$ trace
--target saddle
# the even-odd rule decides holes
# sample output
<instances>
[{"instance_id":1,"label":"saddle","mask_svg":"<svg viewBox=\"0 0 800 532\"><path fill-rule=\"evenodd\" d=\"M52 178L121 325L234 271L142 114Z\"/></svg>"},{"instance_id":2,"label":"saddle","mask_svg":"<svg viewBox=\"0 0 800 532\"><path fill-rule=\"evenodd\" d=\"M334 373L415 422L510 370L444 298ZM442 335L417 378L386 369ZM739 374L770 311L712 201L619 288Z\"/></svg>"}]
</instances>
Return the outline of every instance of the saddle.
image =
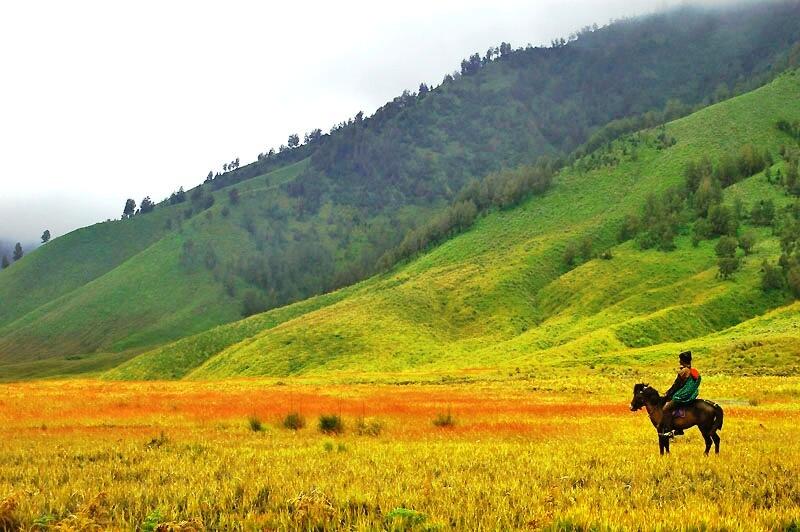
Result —
<instances>
[{"instance_id":1,"label":"saddle","mask_svg":"<svg viewBox=\"0 0 800 532\"><path fill-rule=\"evenodd\" d=\"M685 406L681 406L674 409L673 414L673 418L675 419L682 418L686 417L686 414L687 410Z\"/></svg>"}]
</instances>

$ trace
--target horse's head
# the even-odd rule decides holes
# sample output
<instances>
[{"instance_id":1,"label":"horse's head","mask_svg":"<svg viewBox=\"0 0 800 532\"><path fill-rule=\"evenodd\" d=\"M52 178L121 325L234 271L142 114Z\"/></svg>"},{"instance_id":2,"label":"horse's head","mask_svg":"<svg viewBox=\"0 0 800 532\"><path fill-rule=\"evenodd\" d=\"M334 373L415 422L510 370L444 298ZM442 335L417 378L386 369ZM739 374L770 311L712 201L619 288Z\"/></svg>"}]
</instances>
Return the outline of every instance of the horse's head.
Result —
<instances>
[{"instance_id":1,"label":"horse's head","mask_svg":"<svg viewBox=\"0 0 800 532\"><path fill-rule=\"evenodd\" d=\"M631 411L637 411L646 405L648 401L652 400L653 396L658 397L658 392L647 384L645 383L637 383L634 387L632 400L630 406Z\"/></svg>"}]
</instances>

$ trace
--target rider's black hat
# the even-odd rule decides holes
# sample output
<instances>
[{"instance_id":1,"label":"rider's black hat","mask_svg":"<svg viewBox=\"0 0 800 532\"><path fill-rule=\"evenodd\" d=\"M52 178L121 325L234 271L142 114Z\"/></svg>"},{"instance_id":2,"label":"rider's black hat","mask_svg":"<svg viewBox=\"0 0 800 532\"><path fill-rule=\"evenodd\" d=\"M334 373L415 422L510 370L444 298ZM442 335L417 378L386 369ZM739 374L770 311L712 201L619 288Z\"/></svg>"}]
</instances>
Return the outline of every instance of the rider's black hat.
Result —
<instances>
[{"instance_id":1,"label":"rider's black hat","mask_svg":"<svg viewBox=\"0 0 800 532\"><path fill-rule=\"evenodd\" d=\"M692 360L692 355L691 351L684 351L679 354L679 360L684 363L689 364L691 364Z\"/></svg>"}]
</instances>

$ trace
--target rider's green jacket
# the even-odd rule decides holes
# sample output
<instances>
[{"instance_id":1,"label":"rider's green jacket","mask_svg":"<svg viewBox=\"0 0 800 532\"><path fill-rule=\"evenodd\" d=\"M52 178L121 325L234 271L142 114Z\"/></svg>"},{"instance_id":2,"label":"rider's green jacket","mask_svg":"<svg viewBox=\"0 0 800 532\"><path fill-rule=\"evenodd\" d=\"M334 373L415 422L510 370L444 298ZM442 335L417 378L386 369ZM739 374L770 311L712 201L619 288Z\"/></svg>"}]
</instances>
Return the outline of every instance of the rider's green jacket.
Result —
<instances>
[{"instance_id":1,"label":"rider's green jacket","mask_svg":"<svg viewBox=\"0 0 800 532\"><path fill-rule=\"evenodd\" d=\"M701 377L695 368L686 368L690 371L681 370L675 382L666 395L667 399L671 400L675 403L681 405L688 404L695 400L698 396Z\"/></svg>"}]
</instances>

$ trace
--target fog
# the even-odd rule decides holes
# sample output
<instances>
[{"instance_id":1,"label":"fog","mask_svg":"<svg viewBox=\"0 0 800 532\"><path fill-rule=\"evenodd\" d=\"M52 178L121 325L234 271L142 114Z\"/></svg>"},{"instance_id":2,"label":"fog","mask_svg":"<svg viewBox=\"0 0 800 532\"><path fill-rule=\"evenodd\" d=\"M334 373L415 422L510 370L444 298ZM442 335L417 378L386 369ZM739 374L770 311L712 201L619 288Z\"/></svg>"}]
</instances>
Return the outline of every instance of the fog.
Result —
<instances>
[{"instance_id":1,"label":"fog","mask_svg":"<svg viewBox=\"0 0 800 532\"><path fill-rule=\"evenodd\" d=\"M677 1L617 0L598 2L583 0L508 1L501 4L469 0L407 1L399 3L352 1L306 3L301 7L254 2L22 2L5 3L0 21L0 118L0 238L34 242L46 228L56 237L77 227L120 216L125 199L149 196L158 201L180 186L188 188L201 182L209 170L219 170L222 164L239 156L244 164L253 160L259 152L286 142L287 135L330 126L363 110L367 115L405 89L414 89L422 82L438 84L444 75L456 69L463 58L506 40L515 46L544 44L593 23L603 24L612 19L639 15L686 3Z\"/></svg>"}]
</instances>

